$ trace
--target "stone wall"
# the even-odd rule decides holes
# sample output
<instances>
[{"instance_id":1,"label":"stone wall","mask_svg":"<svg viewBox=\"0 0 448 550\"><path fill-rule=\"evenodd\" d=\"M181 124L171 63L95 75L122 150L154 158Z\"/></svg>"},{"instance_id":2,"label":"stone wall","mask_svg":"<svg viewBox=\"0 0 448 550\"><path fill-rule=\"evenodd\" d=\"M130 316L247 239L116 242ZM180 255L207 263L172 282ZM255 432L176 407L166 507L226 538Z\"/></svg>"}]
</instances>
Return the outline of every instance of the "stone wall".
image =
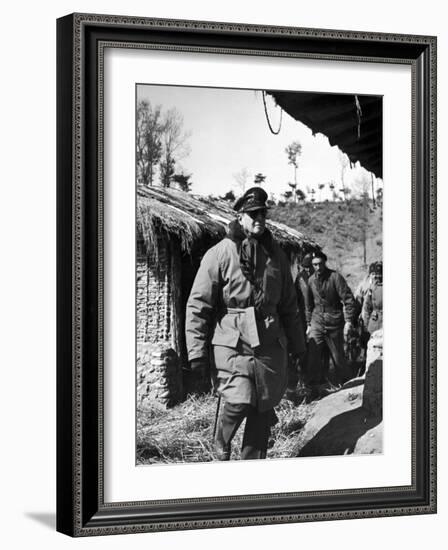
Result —
<instances>
[{"instance_id":1,"label":"stone wall","mask_svg":"<svg viewBox=\"0 0 448 550\"><path fill-rule=\"evenodd\" d=\"M177 353L171 348L160 344L144 343L139 343L137 347L137 392L138 402L148 398L156 400L167 407L173 406L182 400L183 394L182 374Z\"/></svg>"},{"instance_id":2,"label":"stone wall","mask_svg":"<svg viewBox=\"0 0 448 550\"><path fill-rule=\"evenodd\" d=\"M136 269L137 273L136 294L137 350L137 396L139 401L146 398L153 398L166 406L171 406L181 400L183 391L181 362L179 358L179 311L179 302L178 295L180 284L180 271L177 257L173 257L173 245L165 239L159 238L156 249L147 254L142 243L137 242L137 256Z\"/></svg>"},{"instance_id":3,"label":"stone wall","mask_svg":"<svg viewBox=\"0 0 448 550\"><path fill-rule=\"evenodd\" d=\"M137 247L137 286L136 290L137 312L137 342L156 342L169 340L171 335L171 296L170 265L171 261L168 244L164 239L159 239L158 246L158 252L150 251L147 255L141 243Z\"/></svg>"}]
</instances>

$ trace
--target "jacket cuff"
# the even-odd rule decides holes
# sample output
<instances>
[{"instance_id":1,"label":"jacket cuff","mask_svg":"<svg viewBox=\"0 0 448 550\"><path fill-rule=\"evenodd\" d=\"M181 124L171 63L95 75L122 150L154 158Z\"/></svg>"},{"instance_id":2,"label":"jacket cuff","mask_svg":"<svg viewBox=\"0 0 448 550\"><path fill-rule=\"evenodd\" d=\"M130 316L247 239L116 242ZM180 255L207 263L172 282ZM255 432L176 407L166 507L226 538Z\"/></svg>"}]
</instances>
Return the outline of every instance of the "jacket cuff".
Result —
<instances>
[{"instance_id":1,"label":"jacket cuff","mask_svg":"<svg viewBox=\"0 0 448 550\"><path fill-rule=\"evenodd\" d=\"M207 354L199 352L194 352L188 355L188 361L191 362L191 361L201 359L207 361L208 359L208 358Z\"/></svg>"}]
</instances>

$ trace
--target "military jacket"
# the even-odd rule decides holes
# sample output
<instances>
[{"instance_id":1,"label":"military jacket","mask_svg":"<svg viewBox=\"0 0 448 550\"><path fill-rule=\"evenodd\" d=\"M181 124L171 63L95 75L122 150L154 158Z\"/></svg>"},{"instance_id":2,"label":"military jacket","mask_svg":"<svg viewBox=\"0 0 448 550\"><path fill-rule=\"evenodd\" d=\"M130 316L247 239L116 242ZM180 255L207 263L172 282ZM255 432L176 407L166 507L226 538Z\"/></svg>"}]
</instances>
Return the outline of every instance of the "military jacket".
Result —
<instances>
[{"instance_id":1,"label":"military jacket","mask_svg":"<svg viewBox=\"0 0 448 550\"><path fill-rule=\"evenodd\" d=\"M369 289L365 296L362 313L362 317L364 325L369 333L372 333L381 328L383 324L383 285L376 283Z\"/></svg>"},{"instance_id":2,"label":"military jacket","mask_svg":"<svg viewBox=\"0 0 448 550\"><path fill-rule=\"evenodd\" d=\"M308 279L308 287L307 322L314 328L318 327L325 330L331 330L343 327L344 322L353 322L356 314L356 306L352 291L341 274L327 267L321 277L317 277L316 272Z\"/></svg>"},{"instance_id":3,"label":"military jacket","mask_svg":"<svg viewBox=\"0 0 448 550\"><path fill-rule=\"evenodd\" d=\"M251 306L251 284L242 273L237 247L234 241L226 238L210 249L204 256L197 274L187 303L186 318L186 338L189 360L209 357L210 344L213 348L219 383L218 389L227 401L235 403L249 403L256 406L260 411L270 409L279 402L286 388L287 378L287 352L300 353L305 352L305 343L297 306L297 299L287 257L274 240L273 255L260 257L257 263L257 279L262 282L264 293L261 317ZM249 384L243 382L254 377L254 381Z\"/></svg>"}]
</instances>

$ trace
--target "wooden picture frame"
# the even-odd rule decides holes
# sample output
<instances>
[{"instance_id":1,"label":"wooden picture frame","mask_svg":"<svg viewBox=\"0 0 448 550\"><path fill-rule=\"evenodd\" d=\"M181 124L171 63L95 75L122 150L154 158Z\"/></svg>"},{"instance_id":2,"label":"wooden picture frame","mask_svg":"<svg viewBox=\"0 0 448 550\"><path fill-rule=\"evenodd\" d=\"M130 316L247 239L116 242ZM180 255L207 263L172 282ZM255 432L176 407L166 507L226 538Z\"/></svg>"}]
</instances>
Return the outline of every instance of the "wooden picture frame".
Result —
<instances>
[{"instance_id":1,"label":"wooden picture frame","mask_svg":"<svg viewBox=\"0 0 448 550\"><path fill-rule=\"evenodd\" d=\"M57 20L57 215L58 291L57 454L57 530L72 536L81 536L278 523L436 513L436 37L280 27L83 14L73 14ZM102 174L103 166L103 116L104 48L112 46L128 49L152 48L169 51L210 52L220 55L232 54L372 63L410 65L412 74L412 209L412 484L402 486L281 493L153 500L150 493L144 501L111 503L104 500L103 443L104 366L103 361L103 276L104 203Z\"/></svg>"}]
</instances>

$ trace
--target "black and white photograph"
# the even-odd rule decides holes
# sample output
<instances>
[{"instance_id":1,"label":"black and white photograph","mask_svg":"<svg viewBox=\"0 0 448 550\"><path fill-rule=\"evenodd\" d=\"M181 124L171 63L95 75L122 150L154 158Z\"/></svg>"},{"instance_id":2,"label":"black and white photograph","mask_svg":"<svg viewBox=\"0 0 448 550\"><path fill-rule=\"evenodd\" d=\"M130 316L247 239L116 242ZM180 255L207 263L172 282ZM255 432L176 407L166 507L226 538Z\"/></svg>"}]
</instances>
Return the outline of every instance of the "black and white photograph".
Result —
<instances>
[{"instance_id":1,"label":"black and white photograph","mask_svg":"<svg viewBox=\"0 0 448 550\"><path fill-rule=\"evenodd\" d=\"M448 520L447 429L448 350L443 341L447 328L448 286L442 282L448 265L448 164L444 160L448 145L448 37L444 4L437 0L405 4L381 0L365 5L356 0L293 2L99 0L38 2L5 3L2 42L2 292L2 547L8 550L116 550L233 550L307 547L313 550L387 550L396 542L407 550L442 549Z\"/></svg>"},{"instance_id":2,"label":"black and white photograph","mask_svg":"<svg viewBox=\"0 0 448 550\"><path fill-rule=\"evenodd\" d=\"M135 262L136 367L136 465L265 459L286 459L346 455L381 455L383 451L383 190L390 182L383 180L383 96L377 95L266 89L262 90L182 86L138 83L135 96L136 257Z\"/></svg>"}]
</instances>

